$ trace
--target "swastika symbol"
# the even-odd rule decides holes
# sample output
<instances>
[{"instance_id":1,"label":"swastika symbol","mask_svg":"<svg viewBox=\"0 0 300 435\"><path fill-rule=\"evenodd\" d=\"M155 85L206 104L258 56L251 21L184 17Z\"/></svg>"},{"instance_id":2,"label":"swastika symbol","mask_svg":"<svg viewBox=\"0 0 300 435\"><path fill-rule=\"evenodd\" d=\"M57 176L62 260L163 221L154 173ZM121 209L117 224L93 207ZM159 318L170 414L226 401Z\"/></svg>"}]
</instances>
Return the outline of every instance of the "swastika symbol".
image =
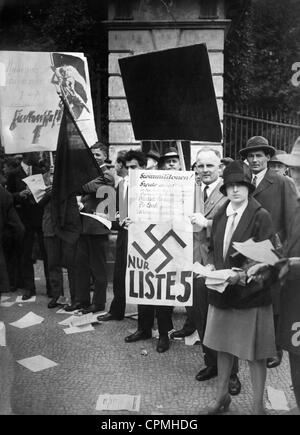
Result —
<instances>
[{"instance_id":1,"label":"swastika symbol","mask_svg":"<svg viewBox=\"0 0 300 435\"><path fill-rule=\"evenodd\" d=\"M154 254L158 249L167 257L155 270L156 273L159 273L173 258L163 245L166 240L172 237L176 240L178 244L184 248L187 246L185 242L172 230L168 231L159 241L151 232L155 225L156 224L152 224L145 230L145 234L154 242L154 246L146 253L136 242L133 242L132 245L138 252L142 256L145 261Z\"/></svg>"}]
</instances>

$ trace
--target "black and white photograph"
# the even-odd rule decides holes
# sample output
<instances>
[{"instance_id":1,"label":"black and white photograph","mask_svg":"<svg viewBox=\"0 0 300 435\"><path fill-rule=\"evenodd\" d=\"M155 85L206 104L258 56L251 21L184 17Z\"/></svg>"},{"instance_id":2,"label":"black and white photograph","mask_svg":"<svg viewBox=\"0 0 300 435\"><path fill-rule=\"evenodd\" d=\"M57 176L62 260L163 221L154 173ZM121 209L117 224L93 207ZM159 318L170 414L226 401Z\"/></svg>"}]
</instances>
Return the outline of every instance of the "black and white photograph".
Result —
<instances>
[{"instance_id":1,"label":"black and white photograph","mask_svg":"<svg viewBox=\"0 0 300 435\"><path fill-rule=\"evenodd\" d=\"M202 429L203 415L300 415L300 4L297 0L0 0L0 416L93 416L89 430L132 432L160 430L194 431ZM72 431L76 422L68 420Z\"/></svg>"}]
</instances>

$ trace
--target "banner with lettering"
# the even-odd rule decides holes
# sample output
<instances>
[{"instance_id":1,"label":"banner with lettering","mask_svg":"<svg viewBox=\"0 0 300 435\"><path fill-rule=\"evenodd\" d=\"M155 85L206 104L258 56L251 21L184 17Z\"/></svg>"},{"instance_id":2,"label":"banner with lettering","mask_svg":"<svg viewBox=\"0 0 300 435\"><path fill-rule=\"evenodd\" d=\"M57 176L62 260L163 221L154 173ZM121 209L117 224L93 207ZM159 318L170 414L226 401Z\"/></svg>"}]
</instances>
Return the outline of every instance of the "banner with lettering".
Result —
<instances>
[{"instance_id":1,"label":"banner with lettering","mask_svg":"<svg viewBox=\"0 0 300 435\"><path fill-rule=\"evenodd\" d=\"M87 142L90 146L98 140L95 129L87 62L83 54L79 53L16 52L0 51L0 121L1 143L4 147L7 154L37 151L56 151L59 128L62 116L62 104L57 92L63 95L75 119Z\"/></svg>"},{"instance_id":2,"label":"banner with lettering","mask_svg":"<svg viewBox=\"0 0 300 435\"><path fill-rule=\"evenodd\" d=\"M129 216L133 222L128 229L128 248L126 282L126 299L128 303L152 305L191 306L193 299L193 230L189 217L193 213L195 176L193 172L185 171L148 171L132 170L129 175Z\"/></svg>"}]
</instances>

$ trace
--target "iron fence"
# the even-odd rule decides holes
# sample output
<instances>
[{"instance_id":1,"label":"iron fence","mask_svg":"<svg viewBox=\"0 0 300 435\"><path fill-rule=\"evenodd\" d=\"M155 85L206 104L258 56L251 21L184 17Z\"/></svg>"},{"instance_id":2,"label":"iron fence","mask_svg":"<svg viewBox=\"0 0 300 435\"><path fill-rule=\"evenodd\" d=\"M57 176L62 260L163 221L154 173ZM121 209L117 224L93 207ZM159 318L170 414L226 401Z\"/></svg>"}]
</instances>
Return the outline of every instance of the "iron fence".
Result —
<instances>
[{"instance_id":1,"label":"iron fence","mask_svg":"<svg viewBox=\"0 0 300 435\"><path fill-rule=\"evenodd\" d=\"M245 147L247 141L250 137L258 135L266 137L271 145L278 149L282 149L289 153L297 137L300 136L300 116L296 115L290 115L277 111L269 112L257 109L225 107L223 125L224 137L224 155L234 158L238 158L240 149Z\"/></svg>"}]
</instances>

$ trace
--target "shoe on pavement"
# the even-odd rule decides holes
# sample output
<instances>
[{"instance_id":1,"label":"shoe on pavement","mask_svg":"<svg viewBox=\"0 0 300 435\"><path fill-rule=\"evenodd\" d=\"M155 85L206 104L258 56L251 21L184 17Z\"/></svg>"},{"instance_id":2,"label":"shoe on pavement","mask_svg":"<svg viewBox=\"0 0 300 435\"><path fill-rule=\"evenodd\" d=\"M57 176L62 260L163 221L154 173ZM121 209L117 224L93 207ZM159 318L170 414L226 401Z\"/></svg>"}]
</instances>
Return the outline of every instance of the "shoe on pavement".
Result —
<instances>
[{"instance_id":1,"label":"shoe on pavement","mask_svg":"<svg viewBox=\"0 0 300 435\"><path fill-rule=\"evenodd\" d=\"M230 376L229 383L228 391L230 395L234 396L239 394L241 390L241 383L237 375L236 374Z\"/></svg>"},{"instance_id":2,"label":"shoe on pavement","mask_svg":"<svg viewBox=\"0 0 300 435\"><path fill-rule=\"evenodd\" d=\"M59 297L53 297L49 303L48 302L48 307L49 309L54 308L60 305L57 301L58 301Z\"/></svg>"},{"instance_id":3,"label":"shoe on pavement","mask_svg":"<svg viewBox=\"0 0 300 435\"><path fill-rule=\"evenodd\" d=\"M192 333L193 335L194 329L193 331L187 330L183 328L182 329L172 332L170 336L171 339L183 338L191 335Z\"/></svg>"},{"instance_id":4,"label":"shoe on pavement","mask_svg":"<svg viewBox=\"0 0 300 435\"><path fill-rule=\"evenodd\" d=\"M282 356L283 356L282 350L278 351L277 350L276 356L272 358L268 358L267 361L267 368L274 368L280 365L282 360Z\"/></svg>"},{"instance_id":5,"label":"shoe on pavement","mask_svg":"<svg viewBox=\"0 0 300 435\"><path fill-rule=\"evenodd\" d=\"M70 305L65 306L64 309L67 312L71 312L77 310L79 310L85 308L85 307L82 303L78 302L75 302Z\"/></svg>"},{"instance_id":6,"label":"shoe on pavement","mask_svg":"<svg viewBox=\"0 0 300 435\"><path fill-rule=\"evenodd\" d=\"M34 291L29 290L25 290L25 291L22 297L22 300L27 300L31 298L32 296L36 295L36 292Z\"/></svg>"},{"instance_id":7,"label":"shoe on pavement","mask_svg":"<svg viewBox=\"0 0 300 435\"><path fill-rule=\"evenodd\" d=\"M116 320L118 321L123 320L124 317L118 317L113 315L112 313L108 312L108 313L101 315L100 314L97 318L98 321L105 321L103 322L107 321Z\"/></svg>"},{"instance_id":8,"label":"shoe on pavement","mask_svg":"<svg viewBox=\"0 0 300 435\"><path fill-rule=\"evenodd\" d=\"M203 369L199 371L195 378L196 378L197 381L205 381L213 378L217 376L217 367L213 366L208 366Z\"/></svg>"},{"instance_id":9,"label":"shoe on pavement","mask_svg":"<svg viewBox=\"0 0 300 435\"><path fill-rule=\"evenodd\" d=\"M103 311L105 309L105 305L100 305L92 304L86 308L84 308L81 310L83 314L94 313L101 311Z\"/></svg>"},{"instance_id":10,"label":"shoe on pavement","mask_svg":"<svg viewBox=\"0 0 300 435\"><path fill-rule=\"evenodd\" d=\"M161 336L160 336L158 341L157 348L157 352L162 353L168 350L170 346L170 344L169 340L168 335L163 335Z\"/></svg>"},{"instance_id":11,"label":"shoe on pavement","mask_svg":"<svg viewBox=\"0 0 300 435\"><path fill-rule=\"evenodd\" d=\"M129 343L134 342L141 340L145 340L151 338L152 338L152 331L148 332L146 332L142 330L137 330L136 332L126 337L125 338L125 342Z\"/></svg>"}]
</instances>

